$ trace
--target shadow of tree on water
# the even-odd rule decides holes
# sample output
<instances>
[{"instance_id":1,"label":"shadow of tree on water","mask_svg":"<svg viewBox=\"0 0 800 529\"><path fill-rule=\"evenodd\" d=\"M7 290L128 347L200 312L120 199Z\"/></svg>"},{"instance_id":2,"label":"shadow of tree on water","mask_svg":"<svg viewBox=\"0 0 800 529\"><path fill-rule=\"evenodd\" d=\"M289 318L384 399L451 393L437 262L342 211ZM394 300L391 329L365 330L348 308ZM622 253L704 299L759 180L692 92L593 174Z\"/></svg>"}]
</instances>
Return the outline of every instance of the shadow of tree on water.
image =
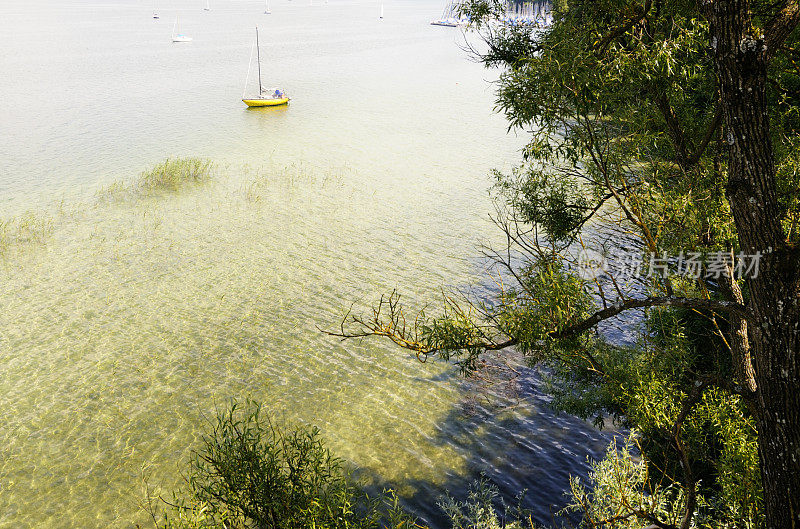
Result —
<instances>
[{"instance_id":1,"label":"shadow of tree on water","mask_svg":"<svg viewBox=\"0 0 800 529\"><path fill-rule=\"evenodd\" d=\"M433 529L450 529L449 521L438 504L445 492L460 502L466 500L470 484L482 476L495 485L501 494L495 509L501 517L505 511L503 504L515 513L518 505L532 514L534 521L540 524L551 524L555 521L577 525L578 517L573 515L561 519L555 514L568 504L569 476L578 476L585 479L589 468L587 459L601 459L613 438L621 433L613 430L600 431L587 422L568 414L555 412L549 405L549 398L540 390L541 380L534 369L516 366L515 395L508 395L507 389L483 388L473 380L462 380L464 398L438 425L438 434L431 440L434 445L448 445L465 459L464 470L448 472L436 483L426 480L412 479L390 483L375 475L359 474L370 484L368 491L375 492L390 488L401 491L401 503ZM524 491L521 501L517 497Z\"/></svg>"}]
</instances>

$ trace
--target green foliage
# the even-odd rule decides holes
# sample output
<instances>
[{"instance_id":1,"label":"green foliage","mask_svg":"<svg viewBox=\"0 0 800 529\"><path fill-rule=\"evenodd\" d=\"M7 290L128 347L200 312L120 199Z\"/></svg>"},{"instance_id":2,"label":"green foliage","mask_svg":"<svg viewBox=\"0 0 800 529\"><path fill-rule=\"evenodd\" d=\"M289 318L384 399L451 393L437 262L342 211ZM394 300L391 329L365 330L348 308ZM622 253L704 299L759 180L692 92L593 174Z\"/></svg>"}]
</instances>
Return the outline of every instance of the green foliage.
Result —
<instances>
[{"instance_id":1,"label":"green foliage","mask_svg":"<svg viewBox=\"0 0 800 529\"><path fill-rule=\"evenodd\" d=\"M685 492L679 484L663 477L656 482L650 472L651 466L642 455L640 445L641 433L634 431L620 445L617 439L611 442L603 459L589 462L589 471L585 480L574 476L570 478L570 488L567 494L569 503L561 514L576 513L581 516L578 529L638 529L651 525L655 516L666 526L676 527L680 525L686 498ZM451 522L452 529L535 529L536 527L529 514L519 509L509 509L500 498L496 487L482 478L472 483L466 500L461 503L448 495L439 503ZM696 512L690 527L706 529L752 527L750 513L742 513L734 503L714 506L701 493L696 499ZM722 520L708 514L721 508L726 510L729 516ZM497 504L502 507L502 513L498 513Z\"/></svg>"},{"instance_id":2,"label":"green foliage","mask_svg":"<svg viewBox=\"0 0 800 529\"><path fill-rule=\"evenodd\" d=\"M586 484L579 478L571 477L570 502L567 511L579 512L583 515L581 527L604 527L622 529L637 529L650 525L655 516L663 523L679 527L686 500L685 490L676 482L663 477L656 481L650 473L652 466L641 454L640 433L633 432L620 448L615 440L609 447L604 460L590 462L590 470ZM690 527L703 528L722 528L757 527L758 513L741 511L741 499L734 493L721 499L711 500L701 492L696 499L695 512ZM719 516L721 510L726 516ZM743 482L749 478L745 474Z\"/></svg>"},{"instance_id":3,"label":"green foliage","mask_svg":"<svg viewBox=\"0 0 800 529\"><path fill-rule=\"evenodd\" d=\"M761 527L764 523L756 432L750 404L739 395L748 381L734 367L747 347L736 340L746 331L716 301L749 303L745 281L689 276L668 260L664 274L620 273L612 267L595 277L576 273L581 249L611 249L626 258L647 253L677 257L691 253L739 252L739 237L727 195L729 145L714 58L715 44L703 4L695 1L567 0L558 3L554 25L544 30L502 27L492 22L505 7L496 0L468 0L463 8L488 45L477 58L489 67L501 67L496 103L513 127L531 132L521 167L509 174L494 173L499 210L494 220L506 236L507 246L485 252L498 265L493 299L466 302L470 309L449 306L442 317L423 321L421 341L398 339L397 326L374 325L368 329L424 355L438 353L470 370L484 351L514 344L533 365L541 365L555 406L603 425L608 418L639 431L639 456L613 454L596 471L595 492L583 494L586 517L612 518L607 527L639 527L655 522L675 525L679 510L692 527ZM778 215L790 246L800 244L800 74L797 64L800 35L795 29L769 62L767 100L775 159ZM597 322L617 323L611 318L628 318L627 329L638 335L634 344L616 345L598 330ZM765 22L776 15L776 3L752 2L753 34L766 31ZM652 297L684 307L687 297L697 309L659 307Z\"/></svg>"},{"instance_id":4,"label":"green foliage","mask_svg":"<svg viewBox=\"0 0 800 529\"><path fill-rule=\"evenodd\" d=\"M613 284L579 280L573 272L568 244L591 238L596 225L613 226L634 236L646 250L677 255L682 252L738 251L737 235L726 195L726 147L719 126L716 79L709 50L709 26L694 2L643 4L624 0L572 1L558 13L554 26L545 32L487 31L488 52L480 58L489 66L502 66L497 102L513 126L532 130L523 166L509 175L495 174L510 250L532 257L498 260L513 273L513 285L505 285L485 319L499 331L514 338L529 360L545 367L545 380L556 407L602 424L609 417L640 432L641 459L610 458L596 476L623 475L638 496L655 502L642 507L651 516L672 521L686 504L690 481L696 483L697 503L692 523L733 527L755 527L763 523L761 488L758 477L757 433L746 404L716 381L695 392L701 380L727 381L733 378L727 323L714 315L679 309L654 309L645 314L636 345L616 346L597 334L550 339L597 310L598 299L637 297L636 288L658 296L725 297L714 282L688 280L671 272L668 277L635 278L638 288L612 278ZM778 58L772 88L778 150L778 190L787 237L796 241L800 227L798 116L798 97L788 88L797 84L797 73L785 58ZM617 505L598 506L599 497L609 501L614 497L600 482L596 486L597 497L586 501L587 517L615 517L623 497L617 494ZM495 4L481 0L469 3L484 20L491 17ZM614 522L637 527L653 521L634 515ZM680 461L685 457L691 470L691 477ZM603 515L590 513L593 504Z\"/></svg>"},{"instance_id":5,"label":"green foliage","mask_svg":"<svg viewBox=\"0 0 800 529\"><path fill-rule=\"evenodd\" d=\"M530 263L518 273L519 285L515 288L510 288L500 293L500 303L494 306L472 306L470 310L465 310L450 299L442 315L425 321L420 325L422 341L429 350L434 350L445 360L455 359L465 373L474 370L477 359L487 349L484 345L491 339L490 333L514 336L517 340L517 348L533 362L541 360L545 351L550 355L560 352L567 353L574 345L585 341L584 337L570 337L554 340L551 335L586 317L590 312L592 302L585 289L585 282L564 269L561 262L549 256L543 256L538 261ZM482 314L492 323L485 325L476 324L477 314Z\"/></svg>"},{"instance_id":6,"label":"green foliage","mask_svg":"<svg viewBox=\"0 0 800 529\"><path fill-rule=\"evenodd\" d=\"M519 349L533 360L542 359L538 353L564 351L564 345L574 343L574 337L554 341L550 336L587 317L591 312L592 302L587 292L585 282L565 268L562 262L549 256L542 256L539 260L529 263L518 272L519 285L508 289L500 295L500 302L492 316L497 320L498 327L507 335L517 337Z\"/></svg>"},{"instance_id":7,"label":"green foliage","mask_svg":"<svg viewBox=\"0 0 800 529\"><path fill-rule=\"evenodd\" d=\"M508 176L495 172L497 190L506 201L508 206L519 214L522 221L540 227L545 234L555 241L568 240L575 236L576 232L583 224L583 220L591 210L585 190L566 174L557 172L541 170L537 166L532 165L518 169Z\"/></svg>"},{"instance_id":8,"label":"green foliage","mask_svg":"<svg viewBox=\"0 0 800 529\"><path fill-rule=\"evenodd\" d=\"M400 508L395 492L389 491L382 497L370 500L351 480L343 462L330 454L321 441L318 429L311 427L281 428L263 414L259 403L247 401L242 406L234 400L229 407L219 412L209 434L204 436L202 449L193 455L187 481L187 491L177 495L159 527L166 529L218 528L223 529L247 528L272 529L334 528L377 529L387 522L400 529L414 527L414 521Z\"/></svg>"},{"instance_id":9,"label":"green foliage","mask_svg":"<svg viewBox=\"0 0 800 529\"><path fill-rule=\"evenodd\" d=\"M680 520L681 508L685 498L681 489L671 484L663 486L651 482L646 461L636 455L635 432L627 439L622 447L618 447L616 441L611 443L604 459L590 463L591 467L588 477L588 487L577 477L570 478L570 490L571 502L567 510L581 512L583 516L582 527L604 527L622 529L637 529L649 525L652 521L651 516L656 516L666 524L677 526ZM702 497L698 503L703 504Z\"/></svg>"},{"instance_id":10,"label":"green foliage","mask_svg":"<svg viewBox=\"0 0 800 529\"><path fill-rule=\"evenodd\" d=\"M536 529L530 516L518 509L516 513L509 514L509 509L504 505L504 515L502 520L495 507L495 503L502 503L497 488L485 479L481 478L472 483L469 489L467 501L459 502L448 494L438 503L450 521L452 529Z\"/></svg>"},{"instance_id":11,"label":"green foliage","mask_svg":"<svg viewBox=\"0 0 800 529\"><path fill-rule=\"evenodd\" d=\"M646 466L647 479L636 486L652 493L666 481L675 494L683 494L681 454L676 448L673 429L696 382L686 374L708 369L707 364L716 364L718 373L726 373L730 368L726 354L717 343L692 343L703 331L686 327L698 322L681 311L661 309L652 311L647 323L650 333L647 340L634 347L615 347L601 343L592 349L596 362L605 368L602 374L576 361L550 361L547 383L557 407L585 418L594 417L600 422L606 413L629 427L635 427L639 434L637 444L640 457L636 465ZM679 435L682 451L689 459L703 505L698 507L698 526L721 527L759 527L763 519L757 448L757 434L754 423L741 398L713 386L703 390L697 402L681 423ZM652 509L661 513L662 508L653 503Z\"/></svg>"},{"instance_id":12,"label":"green foliage","mask_svg":"<svg viewBox=\"0 0 800 529\"><path fill-rule=\"evenodd\" d=\"M795 136L785 139L782 145L782 149L785 153L777 167L780 202L784 227L788 240L796 244L800 243L800 139Z\"/></svg>"},{"instance_id":13,"label":"green foliage","mask_svg":"<svg viewBox=\"0 0 800 529\"><path fill-rule=\"evenodd\" d=\"M474 362L482 350L472 348L473 345L482 343L485 336L480 328L474 324L474 316L470 313L462 311L452 303L447 303L442 315L421 325L421 338L428 346L439 351L440 356L448 361L453 353L458 357L458 361L465 371L474 369Z\"/></svg>"},{"instance_id":14,"label":"green foliage","mask_svg":"<svg viewBox=\"0 0 800 529\"><path fill-rule=\"evenodd\" d=\"M724 384L734 378L728 337L732 331L727 322L713 314L677 309L654 309L645 314L638 344L624 347L607 343L602 335L549 341L527 329L562 329L581 318L563 318L563 312L587 315L600 299L638 297L647 294L723 299L730 294L713 281L689 280L672 272L666 277L634 278L636 283L587 283L572 293L567 281L542 281L553 291L552 300L568 309L560 313L539 300L548 299L527 282L541 265L539 256L551 253L556 261L571 262L563 245L592 236L594 225L613 226L633 236L646 250L676 255L682 252L738 251L737 235L725 191L727 176L727 147L720 124L717 84L710 51L709 25L695 2L642 3L623 0L571 1L559 13L552 29L535 32L505 31L485 32L490 50L480 58L489 66L503 67L497 100L512 126L531 130L531 141L525 152L526 165L510 175L495 175L508 222L512 250L537 256L531 261L505 259L501 264L514 270L515 285L504 289L490 315L497 328L518 340L529 358L546 367L546 380L557 407L602 424L608 416L641 432L642 463L648 475L640 484L642 494L655 494L657 484L670 478L673 494L686 498L690 477L680 460L685 455L699 495L695 524L754 528L763 523L761 488L758 478L757 432L746 404ZM800 119L795 35L771 67L770 101L774 131L781 221L790 242L800 238L800 144L796 141ZM469 3L484 20L492 16L492 4L481 0ZM653 516L668 518L673 515L652 504ZM529 225L537 237L523 238ZM580 311L569 310L570 303L582 305ZM536 304L525 297L534 291Z\"/></svg>"},{"instance_id":15,"label":"green foliage","mask_svg":"<svg viewBox=\"0 0 800 529\"><path fill-rule=\"evenodd\" d=\"M566 347L561 355L547 355L540 364L542 368L542 381L546 391L553 397L552 406L557 409L584 419L592 419L596 427L603 427L607 419L629 426L626 415L625 401L621 392L622 388L629 387L635 375L628 366L637 361L638 349L633 347L614 347L600 340L586 340L584 348L577 350ZM596 365L602 365L602 371L597 369Z\"/></svg>"}]
</instances>

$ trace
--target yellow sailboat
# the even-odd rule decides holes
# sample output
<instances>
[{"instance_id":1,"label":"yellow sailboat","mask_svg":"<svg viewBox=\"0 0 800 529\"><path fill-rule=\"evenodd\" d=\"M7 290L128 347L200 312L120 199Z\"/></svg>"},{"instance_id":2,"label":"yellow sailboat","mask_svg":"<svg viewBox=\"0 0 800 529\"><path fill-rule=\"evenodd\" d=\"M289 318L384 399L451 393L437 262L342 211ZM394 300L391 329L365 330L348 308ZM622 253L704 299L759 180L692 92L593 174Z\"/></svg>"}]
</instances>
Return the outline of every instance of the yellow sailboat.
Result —
<instances>
[{"instance_id":1,"label":"yellow sailboat","mask_svg":"<svg viewBox=\"0 0 800 529\"><path fill-rule=\"evenodd\" d=\"M242 101L249 107L263 107L285 105L289 103L289 98L282 89L278 88L265 89L262 84L261 78L260 57L260 50L258 40L258 29L256 26L256 38L255 47L257 51L258 58L257 58L259 77L259 95L255 97L246 98L247 84L249 78L250 66L248 66L248 76L246 80ZM251 51L251 62L252 60L252 49Z\"/></svg>"},{"instance_id":2,"label":"yellow sailboat","mask_svg":"<svg viewBox=\"0 0 800 529\"><path fill-rule=\"evenodd\" d=\"M249 99L245 98L241 100L249 107L260 107L286 105L289 101L289 99L283 92L279 92L277 88L273 94L265 97L253 98Z\"/></svg>"}]
</instances>

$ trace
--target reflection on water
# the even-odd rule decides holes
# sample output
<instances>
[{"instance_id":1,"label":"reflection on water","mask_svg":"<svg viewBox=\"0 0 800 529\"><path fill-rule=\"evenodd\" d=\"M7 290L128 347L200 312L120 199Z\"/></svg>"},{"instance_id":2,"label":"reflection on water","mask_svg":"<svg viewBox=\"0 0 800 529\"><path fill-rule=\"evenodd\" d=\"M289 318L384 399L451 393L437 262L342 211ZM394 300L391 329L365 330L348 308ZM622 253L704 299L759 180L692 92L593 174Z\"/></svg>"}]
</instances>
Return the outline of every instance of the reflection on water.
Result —
<instances>
[{"instance_id":1,"label":"reflection on water","mask_svg":"<svg viewBox=\"0 0 800 529\"><path fill-rule=\"evenodd\" d=\"M277 106L251 107L246 107L245 112L252 112L262 114L266 114L274 118L280 118L282 114L286 113L288 110L288 105L281 105Z\"/></svg>"}]
</instances>

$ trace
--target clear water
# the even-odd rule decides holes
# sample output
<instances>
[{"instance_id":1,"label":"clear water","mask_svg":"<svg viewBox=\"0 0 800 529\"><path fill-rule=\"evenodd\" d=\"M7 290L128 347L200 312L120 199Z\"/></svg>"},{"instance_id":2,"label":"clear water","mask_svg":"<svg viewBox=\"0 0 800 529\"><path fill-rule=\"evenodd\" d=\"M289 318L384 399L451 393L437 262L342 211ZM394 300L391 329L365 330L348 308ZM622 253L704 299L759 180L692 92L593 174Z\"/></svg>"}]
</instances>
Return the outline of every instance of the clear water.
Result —
<instances>
[{"instance_id":1,"label":"clear water","mask_svg":"<svg viewBox=\"0 0 800 529\"><path fill-rule=\"evenodd\" d=\"M159 21L152 18L152 1L66 2L4 0L0 10L0 220L29 214L53 227L45 241L13 245L0 259L0 527L128 527L148 521L140 508L143 485L168 491L180 483L180 474L210 415L231 396L258 398L278 419L319 425L332 448L379 483L399 487L411 507L436 526L442 523L434 503L443 487L458 495L478 472L487 472L508 496L529 487L527 503L544 520L566 486L568 474L584 471L586 455L600 455L608 438L570 417L552 415L526 371L518 406L496 415L446 363L422 363L379 340L339 342L318 330L335 327L353 301L357 310L396 287L412 306L434 301L437 288L482 283L477 244L498 237L489 222L488 169L513 165L525 138L507 134L505 120L493 113L492 76L459 49L460 33L426 23L442 11L438 1L386 1L382 21L379 2L274 0L267 16L260 1L213 0L207 13L203 1L158 2ZM213 183L150 197L102 198L97 189L134 175L169 156L209 157L218 167ZM249 110L240 102L256 23L260 28L264 84L282 86L293 98L288 108ZM191 43L173 44L170 38L176 14Z\"/></svg>"}]
</instances>

